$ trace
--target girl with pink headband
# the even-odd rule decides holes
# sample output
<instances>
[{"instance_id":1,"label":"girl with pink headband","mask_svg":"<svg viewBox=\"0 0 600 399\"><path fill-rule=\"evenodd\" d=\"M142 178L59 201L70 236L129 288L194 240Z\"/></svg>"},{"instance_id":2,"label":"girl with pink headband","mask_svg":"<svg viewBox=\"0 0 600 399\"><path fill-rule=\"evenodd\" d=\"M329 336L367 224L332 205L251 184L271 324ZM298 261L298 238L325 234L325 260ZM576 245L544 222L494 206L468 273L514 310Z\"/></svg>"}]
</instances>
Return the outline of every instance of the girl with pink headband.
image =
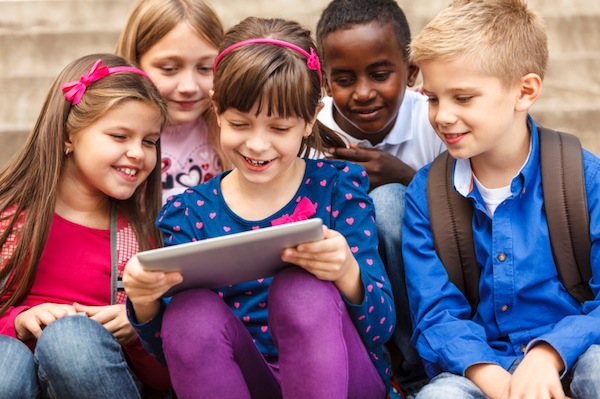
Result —
<instances>
[{"instance_id":1,"label":"girl with pink headband","mask_svg":"<svg viewBox=\"0 0 600 399\"><path fill-rule=\"evenodd\" d=\"M97 54L83 57L72 62L61 72L51 87L37 121L23 148L0 175L0 398L138 398L149 389L167 391L171 388L167 370L143 348L125 314L125 296L121 279L125 263L136 251L161 245L161 235L153 223L160 208L160 132L167 118L167 109L160 94L144 72L115 55Z\"/></svg>"},{"instance_id":2,"label":"girl with pink headband","mask_svg":"<svg viewBox=\"0 0 600 399\"><path fill-rule=\"evenodd\" d=\"M196 288L179 292L169 300L160 298L169 288L182 281L181 273L145 271L135 257L129 261L124 276L130 318L145 346L167 365L178 398L331 398L382 399L386 397L390 371L383 355L383 344L391 335L396 320L389 282L377 249L378 242L372 202L367 194L368 178L363 167L345 161L308 159L301 156L336 144L339 139L320 125L315 118L321 108L321 71L310 33L296 23L279 19L247 18L227 32L215 63L212 102L213 115L220 128L220 145L235 168L175 197L162 208L157 224L163 233L165 245L174 245L313 218L320 218L324 225L322 241L306 243L283 251L280 259L292 265L274 276L216 289Z\"/></svg>"}]
</instances>

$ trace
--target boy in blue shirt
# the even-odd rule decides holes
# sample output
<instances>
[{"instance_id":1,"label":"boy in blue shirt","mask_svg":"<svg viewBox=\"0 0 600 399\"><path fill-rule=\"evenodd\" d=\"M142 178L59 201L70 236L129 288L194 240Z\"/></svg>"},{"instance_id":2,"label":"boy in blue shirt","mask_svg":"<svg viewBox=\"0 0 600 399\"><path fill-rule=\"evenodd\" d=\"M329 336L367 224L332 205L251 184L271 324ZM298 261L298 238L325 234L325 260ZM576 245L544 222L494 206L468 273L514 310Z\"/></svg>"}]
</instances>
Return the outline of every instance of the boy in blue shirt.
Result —
<instances>
[{"instance_id":1,"label":"boy in blue shirt","mask_svg":"<svg viewBox=\"0 0 600 399\"><path fill-rule=\"evenodd\" d=\"M528 9L523 0L455 0L452 5L432 20L412 42L410 60L420 66L423 76L423 91L429 98L429 119L455 160L452 175L454 189L473 203L473 236L477 261L481 269L479 288L480 301L473 316L467 299L450 280L434 248L426 196L427 166L419 171L408 188L403 231L403 253L406 269L407 287L414 324L413 341L423 359L431 381L418 395L418 399L441 398L566 398L600 398L600 159L587 151L583 151L584 176L590 224L592 279L588 282L596 299L580 303L569 294L559 280L550 245L541 181L538 128L528 112L540 94L548 60L547 34L538 15Z\"/></svg>"},{"instance_id":2,"label":"boy in blue shirt","mask_svg":"<svg viewBox=\"0 0 600 399\"><path fill-rule=\"evenodd\" d=\"M347 142L348 148L330 149L332 157L353 161L362 165L368 173L370 182L370 195L375 205L381 254L387 269L395 299L397 322L390 345L395 375L399 383L409 392L415 391L426 377L420 358L409 342L412 331L401 254L401 224L404 211L404 191L417 170L430 162L445 149L428 121L426 97L407 88L414 85L419 69L408 61L408 45L411 39L410 29L403 11L394 0L334 0L324 9L317 26L317 43L322 57L327 95L323 100L324 106L318 116L319 121L335 131Z\"/></svg>"}]
</instances>

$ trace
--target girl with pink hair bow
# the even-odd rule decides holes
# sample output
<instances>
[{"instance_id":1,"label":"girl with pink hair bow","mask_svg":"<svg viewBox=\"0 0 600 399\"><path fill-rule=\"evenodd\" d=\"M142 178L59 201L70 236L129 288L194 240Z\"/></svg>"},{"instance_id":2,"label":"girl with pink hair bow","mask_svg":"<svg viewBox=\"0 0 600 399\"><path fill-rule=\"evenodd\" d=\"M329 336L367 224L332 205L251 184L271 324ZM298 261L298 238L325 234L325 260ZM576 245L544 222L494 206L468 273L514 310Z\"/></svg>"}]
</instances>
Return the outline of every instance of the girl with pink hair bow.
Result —
<instances>
[{"instance_id":1,"label":"girl with pink hair bow","mask_svg":"<svg viewBox=\"0 0 600 399\"><path fill-rule=\"evenodd\" d=\"M145 73L117 55L97 54L82 57L69 64L58 76L49 91L37 121L23 148L0 175L0 398L140 398L146 388L169 391L170 385L167 370L143 348L127 318L122 280L123 269L128 259L140 249L148 249L161 244L161 236L154 224L160 205L160 134L167 117L166 107L160 94Z\"/></svg>"}]
</instances>

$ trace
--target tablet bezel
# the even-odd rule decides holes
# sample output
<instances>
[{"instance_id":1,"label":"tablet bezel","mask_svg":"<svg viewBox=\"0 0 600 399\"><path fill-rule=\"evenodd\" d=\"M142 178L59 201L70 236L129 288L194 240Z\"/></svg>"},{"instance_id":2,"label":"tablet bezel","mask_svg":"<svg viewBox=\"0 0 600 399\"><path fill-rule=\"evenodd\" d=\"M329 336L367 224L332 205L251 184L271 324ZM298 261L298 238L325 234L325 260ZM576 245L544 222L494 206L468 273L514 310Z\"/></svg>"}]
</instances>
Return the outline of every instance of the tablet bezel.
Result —
<instances>
[{"instance_id":1,"label":"tablet bezel","mask_svg":"<svg viewBox=\"0 0 600 399\"><path fill-rule=\"evenodd\" d=\"M184 278L182 283L171 288L164 296L170 296L177 292L191 288L217 288L273 276L277 272L291 264L281 261L281 253L284 248L297 246L299 244L323 239L322 220L317 218L226 235L208 239L140 252L137 256L142 267L147 270L174 271L181 272Z\"/></svg>"}]
</instances>

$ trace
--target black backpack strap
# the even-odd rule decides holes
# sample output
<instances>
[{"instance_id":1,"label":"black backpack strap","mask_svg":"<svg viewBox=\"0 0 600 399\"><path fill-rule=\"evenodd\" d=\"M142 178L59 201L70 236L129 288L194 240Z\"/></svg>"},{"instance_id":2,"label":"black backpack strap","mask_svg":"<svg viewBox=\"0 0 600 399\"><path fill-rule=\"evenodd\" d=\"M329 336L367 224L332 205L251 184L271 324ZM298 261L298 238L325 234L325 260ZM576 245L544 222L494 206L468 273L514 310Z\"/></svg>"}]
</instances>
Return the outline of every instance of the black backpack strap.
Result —
<instances>
[{"instance_id":1,"label":"black backpack strap","mask_svg":"<svg viewBox=\"0 0 600 399\"><path fill-rule=\"evenodd\" d=\"M575 136L538 126L540 140L540 152L542 175L542 183L546 213L550 236L552 251L560 280L570 294L581 302L595 298L588 282L592 276L590 260L591 242L589 232L589 217L586 196L581 144Z\"/></svg>"},{"instance_id":2,"label":"black backpack strap","mask_svg":"<svg viewBox=\"0 0 600 399\"><path fill-rule=\"evenodd\" d=\"M464 294L471 306L473 315L476 310L479 299L479 290L480 268L475 255L472 226L473 207L471 201L461 195L453 188L452 175L454 160L447 151L437 157L433 162L430 168L427 181L427 196L432 234L436 251L439 257L447 271L450 281Z\"/></svg>"}]
</instances>

